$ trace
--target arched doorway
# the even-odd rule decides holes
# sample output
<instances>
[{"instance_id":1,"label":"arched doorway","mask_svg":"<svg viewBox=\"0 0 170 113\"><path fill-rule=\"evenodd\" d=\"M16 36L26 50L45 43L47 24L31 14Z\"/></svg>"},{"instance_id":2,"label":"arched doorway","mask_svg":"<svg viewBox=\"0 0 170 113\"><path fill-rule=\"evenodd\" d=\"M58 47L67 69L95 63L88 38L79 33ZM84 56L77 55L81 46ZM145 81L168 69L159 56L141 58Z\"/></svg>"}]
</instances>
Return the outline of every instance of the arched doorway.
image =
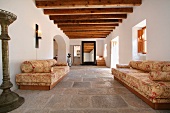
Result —
<instances>
[{"instance_id":1,"label":"arched doorway","mask_svg":"<svg viewBox=\"0 0 170 113\"><path fill-rule=\"evenodd\" d=\"M54 38L53 40L53 56L57 61L58 55L58 44Z\"/></svg>"},{"instance_id":2,"label":"arched doorway","mask_svg":"<svg viewBox=\"0 0 170 113\"><path fill-rule=\"evenodd\" d=\"M57 62L62 63L66 63L67 59L66 44L66 43L63 37L59 35L55 35L57 36L54 36L53 40L56 40L52 43L54 43L54 55L57 55L58 56L57 61Z\"/></svg>"}]
</instances>

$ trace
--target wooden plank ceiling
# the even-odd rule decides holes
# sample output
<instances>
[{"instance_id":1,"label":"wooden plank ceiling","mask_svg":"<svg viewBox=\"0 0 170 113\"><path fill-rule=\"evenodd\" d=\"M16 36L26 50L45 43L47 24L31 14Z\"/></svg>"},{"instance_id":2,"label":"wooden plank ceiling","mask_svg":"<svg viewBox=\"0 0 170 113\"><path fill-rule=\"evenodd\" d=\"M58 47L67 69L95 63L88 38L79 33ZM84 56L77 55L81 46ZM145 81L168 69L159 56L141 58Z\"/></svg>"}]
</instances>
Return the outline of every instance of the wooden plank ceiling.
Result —
<instances>
[{"instance_id":1,"label":"wooden plank ceiling","mask_svg":"<svg viewBox=\"0 0 170 113\"><path fill-rule=\"evenodd\" d=\"M90 53L94 48L94 43L84 43L84 47L83 50L84 48L84 53Z\"/></svg>"},{"instance_id":2,"label":"wooden plank ceiling","mask_svg":"<svg viewBox=\"0 0 170 113\"><path fill-rule=\"evenodd\" d=\"M137 6L141 5L142 1L143 0L35 0L35 5L36 3L37 8L41 8L44 9L44 13L45 15L49 15L49 19L54 21L54 24L58 24L57 25L70 39L91 38L106 38L115 28L115 27L119 26L119 23L122 23L122 20L127 18L127 14L132 13L133 11L133 6Z\"/></svg>"}]
</instances>

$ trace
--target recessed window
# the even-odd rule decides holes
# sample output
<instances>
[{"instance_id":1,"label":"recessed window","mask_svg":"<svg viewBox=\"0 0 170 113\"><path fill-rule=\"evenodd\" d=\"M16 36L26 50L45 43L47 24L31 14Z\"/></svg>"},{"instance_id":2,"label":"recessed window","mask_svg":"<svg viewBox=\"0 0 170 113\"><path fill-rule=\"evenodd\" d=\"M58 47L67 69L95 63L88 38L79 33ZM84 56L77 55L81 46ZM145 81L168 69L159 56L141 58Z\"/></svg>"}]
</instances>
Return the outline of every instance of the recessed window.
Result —
<instances>
[{"instance_id":1,"label":"recessed window","mask_svg":"<svg viewBox=\"0 0 170 113\"><path fill-rule=\"evenodd\" d=\"M143 28L138 30L138 53L146 54L147 52L147 43L146 30L146 26L144 27Z\"/></svg>"}]
</instances>

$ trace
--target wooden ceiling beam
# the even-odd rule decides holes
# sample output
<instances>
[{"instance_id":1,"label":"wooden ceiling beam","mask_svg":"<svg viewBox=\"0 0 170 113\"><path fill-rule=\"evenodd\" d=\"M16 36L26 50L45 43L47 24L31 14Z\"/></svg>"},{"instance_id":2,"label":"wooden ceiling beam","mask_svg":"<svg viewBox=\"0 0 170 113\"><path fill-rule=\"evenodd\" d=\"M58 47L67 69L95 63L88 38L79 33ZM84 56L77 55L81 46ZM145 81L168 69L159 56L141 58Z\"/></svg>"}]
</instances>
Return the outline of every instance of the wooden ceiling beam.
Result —
<instances>
[{"instance_id":1,"label":"wooden ceiling beam","mask_svg":"<svg viewBox=\"0 0 170 113\"><path fill-rule=\"evenodd\" d=\"M89 30L87 31L94 31L98 30L99 31L104 31L108 30L109 31L113 31L113 28L89 28L75 29L71 29L73 30L67 29L65 29L61 28L63 29L59 28L65 32L70 31L79 31L77 30L82 31L84 30L85 31Z\"/></svg>"},{"instance_id":2,"label":"wooden ceiling beam","mask_svg":"<svg viewBox=\"0 0 170 113\"><path fill-rule=\"evenodd\" d=\"M84 46L85 49L90 49L94 48L94 46Z\"/></svg>"},{"instance_id":3,"label":"wooden ceiling beam","mask_svg":"<svg viewBox=\"0 0 170 113\"><path fill-rule=\"evenodd\" d=\"M71 34L66 36L106 36L108 34L98 34L100 35L92 34L85 34L87 35L81 34Z\"/></svg>"},{"instance_id":4,"label":"wooden ceiling beam","mask_svg":"<svg viewBox=\"0 0 170 113\"><path fill-rule=\"evenodd\" d=\"M96 31L96 30L100 31L104 31L109 30L110 31L111 29L111 31L115 28L89 28L75 29L70 29L64 28L66 29L63 28L59 28L65 32L70 31L79 31L77 30L82 31L88 31L86 30L91 31Z\"/></svg>"},{"instance_id":5,"label":"wooden ceiling beam","mask_svg":"<svg viewBox=\"0 0 170 113\"><path fill-rule=\"evenodd\" d=\"M142 1L143 0L37 0L35 1L37 8L101 8L105 7L122 6L120 7L125 6L137 6L141 5Z\"/></svg>"},{"instance_id":6,"label":"wooden ceiling beam","mask_svg":"<svg viewBox=\"0 0 170 113\"><path fill-rule=\"evenodd\" d=\"M93 38L91 39L98 38L106 38L106 36L102 37L88 37L80 36L82 37L78 36L80 37L72 36L68 36L70 40L71 39L89 39Z\"/></svg>"},{"instance_id":7,"label":"wooden ceiling beam","mask_svg":"<svg viewBox=\"0 0 170 113\"><path fill-rule=\"evenodd\" d=\"M101 32L99 31L106 32L112 32L114 30L63 30L63 32Z\"/></svg>"},{"instance_id":8,"label":"wooden ceiling beam","mask_svg":"<svg viewBox=\"0 0 170 113\"><path fill-rule=\"evenodd\" d=\"M60 24L58 23L62 24L60 23L65 24L101 24L105 23L106 24L110 24L121 23L122 21L122 19L108 19L106 20L102 19L99 19L95 20L54 20L54 24Z\"/></svg>"},{"instance_id":9,"label":"wooden ceiling beam","mask_svg":"<svg viewBox=\"0 0 170 113\"><path fill-rule=\"evenodd\" d=\"M60 27L60 29L87 29L85 30L92 29L115 29L115 27L101 27L103 26L99 27L75 27L69 26L71 27Z\"/></svg>"},{"instance_id":10,"label":"wooden ceiling beam","mask_svg":"<svg viewBox=\"0 0 170 113\"><path fill-rule=\"evenodd\" d=\"M89 48L95 47L94 46L94 44L89 44L85 45L84 43L84 47Z\"/></svg>"},{"instance_id":11,"label":"wooden ceiling beam","mask_svg":"<svg viewBox=\"0 0 170 113\"><path fill-rule=\"evenodd\" d=\"M67 31L63 33L68 34L106 34L111 32L109 31L93 31L83 32L85 31L77 32L78 31L72 32L67 32Z\"/></svg>"},{"instance_id":12,"label":"wooden ceiling beam","mask_svg":"<svg viewBox=\"0 0 170 113\"><path fill-rule=\"evenodd\" d=\"M76 31L77 33L81 32L79 33L84 32L84 33L91 32L104 32L102 33L107 32L112 32L114 30L112 29L106 29L108 30L104 29L97 29L99 30L91 29L87 29L81 30L83 29L77 30L79 29L75 30L71 30L73 31L66 29L60 29L65 33L66 32L70 32L71 34L71 32L75 33Z\"/></svg>"},{"instance_id":13,"label":"wooden ceiling beam","mask_svg":"<svg viewBox=\"0 0 170 113\"><path fill-rule=\"evenodd\" d=\"M91 37L95 38L102 37L107 37L107 35L66 35L69 37L75 37L80 38L78 37L83 38L93 38Z\"/></svg>"},{"instance_id":14,"label":"wooden ceiling beam","mask_svg":"<svg viewBox=\"0 0 170 113\"><path fill-rule=\"evenodd\" d=\"M112 24L116 24L120 25L118 24L122 22L117 23L119 22L108 23L104 22L99 22L101 23L68 23L70 24L62 23L56 23L58 27L59 26L61 25L62 26L66 26L79 25L83 26L88 25L96 25L97 24L101 26L101 25L105 25L109 24L108 25Z\"/></svg>"},{"instance_id":15,"label":"wooden ceiling beam","mask_svg":"<svg viewBox=\"0 0 170 113\"><path fill-rule=\"evenodd\" d=\"M94 45L93 47L84 47L85 50L92 50L90 49L94 48Z\"/></svg>"},{"instance_id":16,"label":"wooden ceiling beam","mask_svg":"<svg viewBox=\"0 0 170 113\"><path fill-rule=\"evenodd\" d=\"M99 24L75 24L63 25L59 24L58 26L59 28L62 27L69 27L67 28L72 27L70 28L75 27L114 27L120 25L118 24L101 24L103 25Z\"/></svg>"},{"instance_id":17,"label":"wooden ceiling beam","mask_svg":"<svg viewBox=\"0 0 170 113\"><path fill-rule=\"evenodd\" d=\"M83 46L87 49L91 49L94 48L94 45L89 45L91 46L86 45L88 46Z\"/></svg>"},{"instance_id":18,"label":"wooden ceiling beam","mask_svg":"<svg viewBox=\"0 0 170 113\"><path fill-rule=\"evenodd\" d=\"M51 15L49 16L50 20L84 20L99 19L126 19L127 18L127 14L97 14L95 15Z\"/></svg>"},{"instance_id":19,"label":"wooden ceiling beam","mask_svg":"<svg viewBox=\"0 0 170 113\"><path fill-rule=\"evenodd\" d=\"M67 35L81 35L79 34L84 35L107 35L111 33L109 32L84 32L86 33L82 32L78 33L73 32L75 33L69 32L63 32Z\"/></svg>"},{"instance_id":20,"label":"wooden ceiling beam","mask_svg":"<svg viewBox=\"0 0 170 113\"><path fill-rule=\"evenodd\" d=\"M82 9L84 8L80 9L44 9L44 14L49 15L78 15L93 14L124 14L131 13L133 12L133 8L131 7L129 8L86 8Z\"/></svg>"},{"instance_id":21,"label":"wooden ceiling beam","mask_svg":"<svg viewBox=\"0 0 170 113\"><path fill-rule=\"evenodd\" d=\"M84 47L89 46L94 46L94 43L89 43L91 42L87 43L84 43Z\"/></svg>"}]
</instances>

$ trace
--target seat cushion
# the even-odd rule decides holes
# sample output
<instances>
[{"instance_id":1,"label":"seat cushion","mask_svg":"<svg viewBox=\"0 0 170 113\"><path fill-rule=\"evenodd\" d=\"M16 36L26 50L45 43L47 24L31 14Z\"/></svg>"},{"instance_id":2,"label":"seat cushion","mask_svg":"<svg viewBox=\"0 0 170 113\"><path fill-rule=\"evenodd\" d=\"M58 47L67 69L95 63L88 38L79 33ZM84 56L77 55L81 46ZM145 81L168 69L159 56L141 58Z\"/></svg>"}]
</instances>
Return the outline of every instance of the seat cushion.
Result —
<instances>
[{"instance_id":1,"label":"seat cushion","mask_svg":"<svg viewBox=\"0 0 170 113\"><path fill-rule=\"evenodd\" d=\"M54 66L53 69L54 73L55 72L59 70L63 70L61 71L65 74L68 73L70 69L69 66Z\"/></svg>"},{"instance_id":2,"label":"seat cushion","mask_svg":"<svg viewBox=\"0 0 170 113\"><path fill-rule=\"evenodd\" d=\"M124 80L126 79L126 74L129 73L142 73L143 71L138 70L131 68L119 68L115 69L117 68L112 68L112 74L117 77Z\"/></svg>"},{"instance_id":3,"label":"seat cushion","mask_svg":"<svg viewBox=\"0 0 170 113\"><path fill-rule=\"evenodd\" d=\"M136 88L147 95L151 98L153 99L158 98L170 98L170 82L165 82L153 81L149 79L150 74L148 73L127 73L126 78L125 78L127 83Z\"/></svg>"},{"instance_id":4,"label":"seat cushion","mask_svg":"<svg viewBox=\"0 0 170 113\"><path fill-rule=\"evenodd\" d=\"M56 82L59 79L63 76L65 75L63 73L65 72L62 70L58 70L54 73L25 73L17 74L16 77L16 83L19 85L23 84L28 85L32 85L36 83L39 83L40 85L44 84L49 86Z\"/></svg>"}]
</instances>

